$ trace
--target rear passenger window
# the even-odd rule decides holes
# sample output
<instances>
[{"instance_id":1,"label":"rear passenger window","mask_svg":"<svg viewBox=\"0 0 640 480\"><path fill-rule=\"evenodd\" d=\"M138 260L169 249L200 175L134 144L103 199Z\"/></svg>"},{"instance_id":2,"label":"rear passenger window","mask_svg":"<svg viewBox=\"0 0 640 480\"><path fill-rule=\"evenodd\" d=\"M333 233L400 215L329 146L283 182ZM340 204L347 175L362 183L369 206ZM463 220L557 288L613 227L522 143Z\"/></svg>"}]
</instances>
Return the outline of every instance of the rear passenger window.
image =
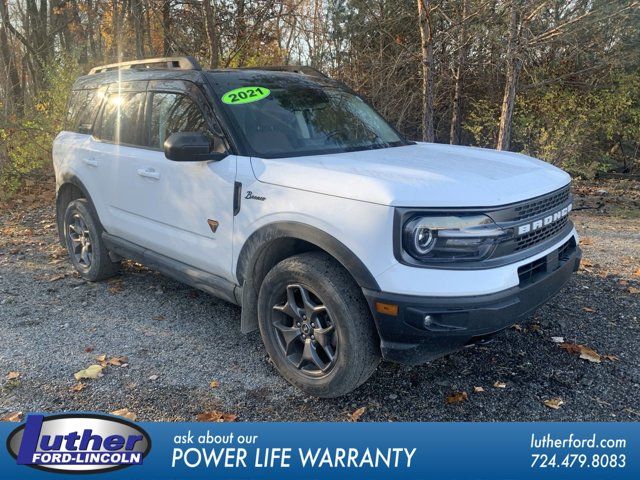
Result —
<instances>
[{"instance_id":1,"label":"rear passenger window","mask_svg":"<svg viewBox=\"0 0 640 480\"><path fill-rule=\"evenodd\" d=\"M142 104L145 96L145 92L117 93L108 94L100 116L96 123L94 130L94 135L101 140L109 141L120 144L129 144L134 145L141 144L141 136L139 117Z\"/></svg>"},{"instance_id":2,"label":"rear passenger window","mask_svg":"<svg viewBox=\"0 0 640 480\"><path fill-rule=\"evenodd\" d=\"M152 148L162 149L165 141L172 133L181 132L208 132L207 123L201 111L195 102L187 96L171 93L153 93L151 103L150 139L149 144Z\"/></svg>"},{"instance_id":3,"label":"rear passenger window","mask_svg":"<svg viewBox=\"0 0 640 480\"><path fill-rule=\"evenodd\" d=\"M65 130L80 133L91 133L91 131L96 114L101 102L102 97L98 94L98 90L94 89L92 90L78 90L72 91L69 102L69 106L66 119Z\"/></svg>"}]
</instances>

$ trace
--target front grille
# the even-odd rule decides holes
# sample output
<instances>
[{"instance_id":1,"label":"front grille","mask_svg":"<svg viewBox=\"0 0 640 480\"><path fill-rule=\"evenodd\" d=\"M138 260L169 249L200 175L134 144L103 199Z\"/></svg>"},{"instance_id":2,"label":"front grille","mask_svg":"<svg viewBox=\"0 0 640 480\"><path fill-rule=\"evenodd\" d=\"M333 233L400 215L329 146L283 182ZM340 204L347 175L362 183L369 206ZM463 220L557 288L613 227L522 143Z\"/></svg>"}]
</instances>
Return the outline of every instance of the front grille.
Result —
<instances>
[{"instance_id":1,"label":"front grille","mask_svg":"<svg viewBox=\"0 0 640 480\"><path fill-rule=\"evenodd\" d=\"M565 217L556 222L519 237L517 239L514 251L518 251L526 249L554 236L562 230L568 222L568 218Z\"/></svg>"},{"instance_id":2,"label":"front grille","mask_svg":"<svg viewBox=\"0 0 640 480\"><path fill-rule=\"evenodd\" d=\"M536 281L538 277L546 273L547 268L547 260L546 256L545 256L529 264L524 265L518 268L519 283L521 287L528 285Z\"/></svg>"},{"instance_id":3,"label":"front grille","mask_svg":"<svg viewBox=\"0 0 640 480\"><path fill-rule=\"evenodd\" d=\"M522 204L515 207L516 220L521 220L533 217L537 215L560 206L567 202L570 196L570 186L567 186L562 189L543 198Z\"/></svg>"},{"instance_id":4,"label":"front grille","mask_svg":"<svg viewBox=\"0 0 640 480\"><path fill-rule=\"evenodd\" d=\"M545 256L538 259L528 264L523 265L518 268L519 284L520 287L525 287L537 281L543 276L559 268L570 259L576 248L576 243L574 238L572 237L560 247Z\"/></svg>"}]
</instances>

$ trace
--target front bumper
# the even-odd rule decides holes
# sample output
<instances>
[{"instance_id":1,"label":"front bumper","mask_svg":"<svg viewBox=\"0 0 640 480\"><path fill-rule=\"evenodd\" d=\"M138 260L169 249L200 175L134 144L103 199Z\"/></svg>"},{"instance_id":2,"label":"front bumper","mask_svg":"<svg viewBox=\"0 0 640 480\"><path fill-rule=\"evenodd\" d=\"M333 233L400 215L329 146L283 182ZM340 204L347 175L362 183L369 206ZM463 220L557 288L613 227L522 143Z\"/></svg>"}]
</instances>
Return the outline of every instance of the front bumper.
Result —
<instances>
[{"instance_id":1,"label":"front bumper","mask_svg":"<svg viewBox=\"0 0 640 480\"><path fill-rule=\"evenodd\" d=\"M581 252L573 236L565 244L541 258L518 268L520 282L518 286L499 292L487 295L456 297L426 297L378 292L364 289L364 293L371 308L381 341L381 348L384 359L411 365L423 363L476 343L485 337L521 321L533 310L550 299L560 290L579 267ZM380 313L377 308L379 303L397 306L397 315Z\"/></svg>"}]
</instances>

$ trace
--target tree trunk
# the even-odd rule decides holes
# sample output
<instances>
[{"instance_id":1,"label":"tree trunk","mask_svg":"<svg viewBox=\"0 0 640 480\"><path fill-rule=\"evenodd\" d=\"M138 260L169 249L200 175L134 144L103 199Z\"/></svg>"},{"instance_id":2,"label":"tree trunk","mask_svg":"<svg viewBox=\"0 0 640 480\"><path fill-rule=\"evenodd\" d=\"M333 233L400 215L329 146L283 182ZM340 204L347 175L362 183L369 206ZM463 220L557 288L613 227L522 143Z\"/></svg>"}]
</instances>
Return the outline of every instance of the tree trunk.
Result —
<instances>
[{"instance_id":1,"label":"tree trunk","mask_svg":"<svg viewBox=\"0 0 640 480\"><path fill-rule=\"evenodd\" d=\"M142 59L145 57L144 40L143 17L142 0L132 0L132 8L133 24L135 32L136 56L137 59Z\"/></svg>"},{"instance_id":2,"label":"tree trunk","mask_svg":"<svg viewBox=\"0 0 640 480\"><path fill-rule=\"evenodd\" d=\"M237 30L236 43L238 52L237 57L237 66L243 66L246 58L246 49L247 41L246 37L247 33L245 13L245 0L236 0L236 24Z\"/></svg>"},{"instance_id":3,"label":"tree trunk","mask_svg":"<svg viewBox=\"0 0 640 480\"><path fill-rule=\"evenodd\" d=\"M150 0L144 0L144 24L145 40L150 56L153 57L158 56L152 40L151 29L150 11L151 9Z\"/></svg>"},{"instance_id":4,"label":"tree trunk","mask_svg":"<svg viewBox=\"0 0 640 480\"><path fill-rule=\"evenodd\" d=\"M421 57L423 84L422 99L423 108L422 129L422 137L423 141L430 142L434 142L434 109L433 105L434 101L433 96L433 35L430 18L431 9L430 0L417 0L418 4L418 11L421 39Z\"/></svg>"},{"instance_id":5,"label":"tree trunk","mask_svg":"<svg viewBox=\"0 0 640 480\"><path fill-rule=\"evenodd\" d=\"M6 0L0 0L2 3L2 25L0 25L0 53L4 65L7 71L7 75L9 82L7 92L10 96L10 102L13 106L13 111L18 115L22 113L24 101L22 86L16 60L8 38L6 25L8 21L8 14L4 17L7 10Z\"/></svg>"},{"instance_id":6,"label":"tree trunk","mask_svg":"<svg viewBox=\"0 0 640 480\"><path fill-rule=\"evenodd\" d=\"M121 61L121 51L120 47L121 43L121 21L119 4L117 0L112 0L112 33L113 35L111 48L112 52L112 59L115 63Z\"/></svg>"},{"instance_id":7,"label":"tree trunk","mask_svg":"<svg viewBox=\"0 0 640 480\"><path fill-rule=\"evenodd\" d=\"M510 146L512 121L513 114L515 103L517 82L521 67L521 61L519 57L518 46L519 29L518 26L518 14L514 0L511 0L509 7L509 39L507 49L507 66L505 83L497 143L496 150L508 150Z\"/></svg>"},{"instance_id":8,"label":"tree trunk","mask_svg":"<svg viewBox=\"0 0 640 480\"><path fill-rule=\"evenodd\" d=\"M86 31L87 38L88 44L89 56L93 62L96 62L98 55L98 50L95 39L94 26L95 20L95 16L94 5L93 0L86 0L87 19L88 19Z\"/></svg>"},{"instance_id":9,"label":"tree trunk","mask_svg":"<svg viewBox=\"0 0 640 480\"><path fill-rule=\"evenodd\" d=\"M213 69L218 68L219 64L218 59L218 38L216 16L215 5L211 6L211 0L204 0L204 4L206 24L207 34L209 42L210 56L209 66Z\"/></svg>"},{"instance_id":10,"label":"tree trunk","mask_svg":"<svg viewBox=\"0 0 640 480\"><path fill-rule=\"evenodd\" d=\"M462 106L463 84L463 75L466 68L466 64L468 48L468 31L466 18L467 16L467 0L462 0L461 13L461 21L460 42L458 54L458 60L456 68L452 114L450 132L450 144L455 145L460 144L462 117L461 119Z\"/></svg>"},{"instance_id":11,"label":"tree trunk","mask_svg":"<svg viewBox=\"0 0 640 480\"><path fill-rule=\"evenodd\" d=\"M163 52L164 56L170 56L172 52L170 37L170 30L171 24L170 20L171 10L170 0L164 0L162 7L162 18L163 40Z\"/></svg>"},{"instance_id":12,"label":"tree trunk","mask_svg":"<svg viewBox=\"0 0 640 480\"><path fill-rule=\"evenodd\" d=\"M82 45L80 52L79 63L82 65L86 65L91 54L90 47L87 43L87 39L89 36L88 29L88 25L84 28L80 14L79 6L77 1L72 1L71 3L73 23L80 33L80 37L78 40L78 34L76 34L76 41L79 41Z\"/></svg>"}]
</instances>

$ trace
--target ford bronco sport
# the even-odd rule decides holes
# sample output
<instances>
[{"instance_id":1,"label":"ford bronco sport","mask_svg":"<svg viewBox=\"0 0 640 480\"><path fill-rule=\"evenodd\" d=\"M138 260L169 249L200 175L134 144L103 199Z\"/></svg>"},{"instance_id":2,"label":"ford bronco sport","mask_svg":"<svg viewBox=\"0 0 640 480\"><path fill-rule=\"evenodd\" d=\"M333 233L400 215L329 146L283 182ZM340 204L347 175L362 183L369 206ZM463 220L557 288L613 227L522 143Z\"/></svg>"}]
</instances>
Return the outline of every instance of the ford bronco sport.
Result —
<instances>
[{"instance_id":1,"label":"ford bronco sport","mask_svg":"<svg viewBox=\"0 0 640 480\"><path fill-rule=\"evenodd\" d=\"M99 66L75 82L70 100L67 125L53 143L59 236L80 276L95 282L117 273L120 259L132 259L241 307L241 331L260 330L267 352L283 377L310 394L325 397L343 395L366 381L382 358L407 364L422 363L475 343L527 317L566 283L581 261L576 232L568 216L572 206L569 175L547 163L517 153L407 141L355 92L308 67L202 70L191 57L173 57Z\"/></svg>"}]
</instances>

